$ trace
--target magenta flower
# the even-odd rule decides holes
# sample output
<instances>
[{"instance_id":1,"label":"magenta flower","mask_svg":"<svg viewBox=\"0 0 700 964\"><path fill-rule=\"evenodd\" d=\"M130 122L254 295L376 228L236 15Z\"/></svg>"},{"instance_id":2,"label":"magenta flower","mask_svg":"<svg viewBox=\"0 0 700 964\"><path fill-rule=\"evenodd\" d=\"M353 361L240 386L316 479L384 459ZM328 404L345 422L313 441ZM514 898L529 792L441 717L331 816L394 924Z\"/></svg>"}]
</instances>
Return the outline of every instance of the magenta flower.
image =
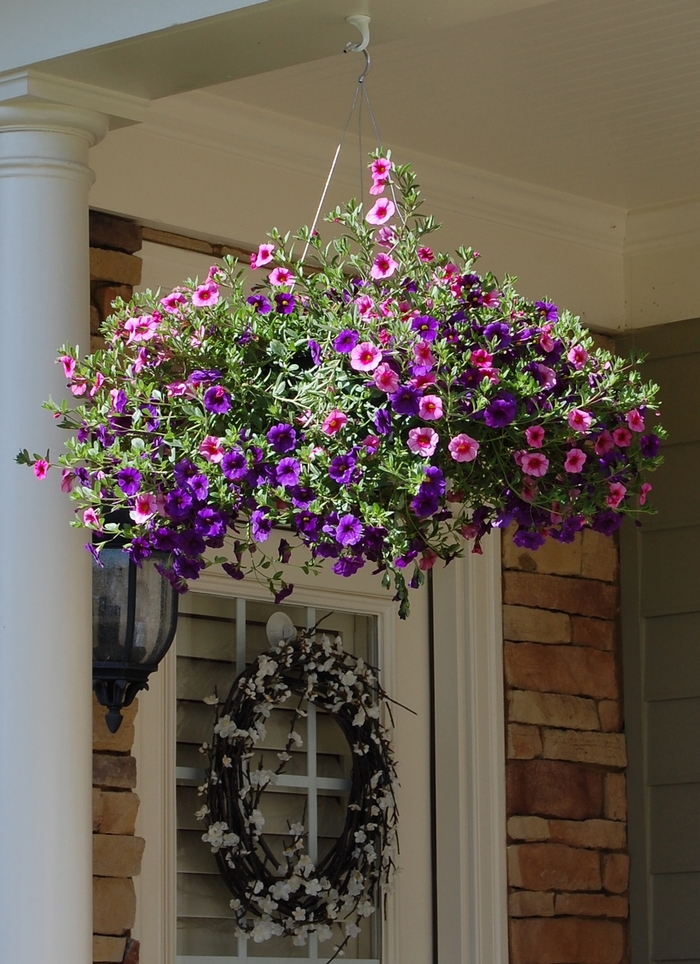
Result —
<instances>
[{"instance_id":1,"label":"magenta flower","mask_svg":"<svg viewBox=\"0 0 700 964\"><path fill-rule=\"evenodd\" d=\"M545 436L545 429L541 426L533 426L528 428L527 428L525 432L528 445L532 448L537 449L541 448L543 444Z\"/></svg>"},{"instance_id":2,"label":"magenta flower","mask_svg":"<svg viewBox=\"0 0 700 964\"><path fill-rule=\"evenodd\" d=\"M612 436L614 443L621 448L626 448L631 444L632 436L630 432L627 428L621 426L613 431Z\"/></svg>"},{"instance_id":3,"label":"magenta flower","mask_svg":"<svg viewBox=\"0 0 700 964\"><path fill-rule=\"evenodd\" d=\"M323 432L327 435L334 435L342 429L346 425L348 420L346 415L341 411L337 409L333 409L325 418L321 427Z\"/></svg>"},{"instance_id":4,"label":"magenta flower","mask_svg":"<svg viewBox=\"0 0 700 964\"><path fill-rule=\"evenodd\" d=\"M375 455L379 448L381 443L381 441L379 437L375 435L369 435L362 441L362 445L370 456Z\"/></svg>"},{"instance_id":5,"label":"magenta flower","mask_svg":"<svg viewBox=\"0 0 700 964\"><path fill-rule=\"evenodd\" d=\"M67 355L63 355L56 360L62 364L66 378L71 379L74 377L76 362L76 360Z\"/></svg>"},{"instance_id":6,"label":"magenta flower","mask_svg":"<svg viewBox=\"0 0 700 964\"><path fill-rule=\"evenodd\" d=\"M651 484L645 482L640 486L639 499L639 505L642 506L646 503L647 495L652 489Z\"/></svg>"},{"instance_id":7,"label":"magenta flower","mask_svg":"<svg viewBox=\"0 0 700 964\"><path fill-rule=\"evenodd\" d=\"M567 420L570 427L575 431L579 433L587 432L593 422L593 416L589 413L580 409L573 409L568 415Z\"/></svg>"},{"instance_id":8,"label":"magenta flower","mask_svg":"<svg viewBox=\"0 0 700 964\"><path fill-rule=\"evenodd\" d=\"M398 262L385 253L379 252L376 256L370 272L371 277L375 280L381 280L392 276L398 267Z\"/></svg>"},{"instance_id":9,"label":"magenta flower","mask_svg":"<svg viewBox=\"0 0 700 964\"><path fill-rule=\"evenodd\" d=\"M429 427L424 426L419 428L414 428L410 430L407 444L409 449L414 453L425 457L433 456L439 440L438 433Z\"/></svg>"},{"instance_id":10,"label":"magenta flower","mask_svg":"<svg viewBox=\"0 0 700 964\"><path fill-rule=\"evenodd\" d=\"M573 367L578 370L582 369L588 359L588 353L581 345L574 345L567 354L567 358Z\"/></svg>"},{"instance_id":11,"label":"magenta flower","mask_svg":"<svg viewBox=\"0 0 700 964\"><path fill-rule=\"evenodd\" d=\"M388 182L388 179L377 179L375 178L371 187L369 190L369 194L375 196L383 194Z\"/></svg>"},{"instance_id":12,"label":"magenta flower","mask_svg":"<svg viewBox=\"0 0 700 964\"><path fill-rule=\"evenodd\" d=\"M632 409L626 416L626 420L630 430L639 433L644 432L645 428L645 423L643 418L637 409Z\"/></svg>"},{"instance_id":13,"label":"magenta flower","mask_svg":"<svg viewBox=\"0 0 700 964\"><path fill-rule=\"evenodd\" d=\"M353 369L357 371L371 371L378 367L382 360L382 353L375 345L370 342L362 342L354 347L350 354L350 364Z\"/></svg>"},{"instance_id":14,"label":"magenta flower","mask_svg":"<svg viewBox=\"0 0 700 964\"><path fill-rule=\"evenodd\" d=\"M379 226L384 224L395 214L395 205L389 198L380 198L366 214L366 219L368 223Z\"/></svg>"},{"instance_id":15,"label":"magenta flower","mask_svg":"<svg viewBox=\"0 0 700 964\"><path fill-rule=\"evenodd\" d=\"M149 341L153 338L160 323L159 319L152 315L141 315L128 319L125 323L124 328L129 334L127 344Z\"/></svg>"},{"instance_id":16,"label":"magenta flower","mask_svg":"<svg viewBox=\"0 0 700 964\"><path fill-rule=\"evenodd\" d=\"M158 506L156 498L153 494L141 493L136 496L134 507L130 512L130 516L136 523L141 524L147 522L156 513Z\"/></svg>"},{"instance_id":17,"label":"magenta flower","mask_svg":"<svg viewBox=\"0 0 700 964\"><path fill-rule=\"evenodd\" d=\"M268 279L270 284L276 287L279 287L290 284L294 281L294 277L291 271L285 267L279 266L272 270Z\"/></svg>"},{"instance_id":18,"label":"magenta flower","mask_svg":"<svg viewBox=\"0 0 700 964\"><path fill-rule=\"evenodd\" d=\"M571 448L567 454L564 465L564 468L567 473L577 474L581 472L588 456L580 448Z\"/></svg>"},{"instance_id":19,"label":"magenta flower","mask_svg":"<svg viewBox=\"0 0 700 964\"><path fill-rule=\"evenodd\" d=\"M83 523L87 526L101 531L101 523L94 508L86 508L83 513Z\"/></svg>"},{"instance_id":20,"label":"magenta flower","mask_svg":"<svg viewBox=\"0 0 700 964\"><path fill-rule=\"evenodd\" d=\"M551 325L544 325L539 343L543 351L548 354L552 352L555 346L554 340L551 336Z\"/></svg>"},{"instance_id":21,"label":"magenta flower","mask_svg":"<svg viewBox=\"0 0 700 964\"><path fill-rule=\"evenodd\" d=\"M433 395L425 395L419 401L419 416L427 421L436 420L440 419L443 415L443 405L442 400L439 396Z\"/></svg>"},{"instance_id":22,"label":"magenta flower","mask_svg":"<svg viewBox=\"0 0 700 964\"><path fill-rule=\"evenodd\" d=\"M523 473L535 477L543 477L546 473L549 467L549 461L542 452L526 452L521 454L520 463Z\"/></svg>"},{"instance_id":23,"label":"magenta flower","mask_svg":"<svg viewBox=\"0 0 700 964\"><path fill-rule=\"evenodd\" d=\"M379 390L389 394L391 394L397 390L399 386L399 375L386 363L382 363L374 370L373 377L374 383Z\"/></svg>"},{"instance_id":24,"label":"magenta flower","mask_svg":"<svg viewBox=\"0 0 700 964\"><path fill-rule=\"evenodd\" d=\"M208 461L215 464L221 462L225 454L221 439L214 436L206 436L200 444L199 451L202 456Z\"/></svg>"},{"instance_id":25,"label":"magenta flower","mask_svg":"<svg viewBox=\"0 0 700 964\"><path fill-rule=\"evenodd\" d=\"M272 260L275 245L268 243L259 244L258 252L251 254L250 263L250 267L254 270L267 264Z\"/></svg>"},{"instance_id":26,"label":"magenta flower","mask_svg":"<svg viewBox=\"0 0 700 964\"><path fill-rule=\"evenodd\" d=\"M627 491L626 487L621 482L614 482L609 484L609 493L606 499L606 504L613 509L617 508L624 499Z\"/></svg>"},{"instance_id":27,"label":"magenta flower","mask_svg":"<svg viewBox=\"0 0 700 964\"><path fill-rule=\"evenodd\" d=\"M218 285L213 282L208 282L196 288L192 295L192 302L196 307L212 306L216 305L220 299L220 295Z\"/></svg>"},{"instance_id":28,"label":"magenta flower","mask_svg":"<svg viewBox=\"0 0 700 964\"><path fill-rule=\"evenodd\" d=\"M371 174L374 179L386 179L389 177L392 166L391 160L385 157L381 157L375 159L370 166Z\"/></svg>"},{"instance_id":29,"label":"magenta flower","mask_svg":"<svg viewBox=\"0 0 700 964\"><path fill-rule=\"evenodd\" d=\"M372 314L374 307L374 300L365 294L362 294L355 302L357 309L359 315L366 320Z\"/></svg>"},{"instance_id":30,"label":"magenta flower","mask_svg":"<svg viewBox=\"0 0 700 964\"><path fill-rule=\"evenodd\" d=\"M62 469L60 489L63 493L71 493L76 478L76 474L71 469L66 468Z\"/></svg>"},{"instance_id":31,"label":"magenta flower","mask_svg":"<svg viewBox=\"0 0 700 964\"><path fill-rule=\"evenodd\" d=\"M33 471L37 479L41 480L45 478L50 466L48 462L44 459L37 459L33 464Z\"/></svg>"},{"instance_id":32,"label":"magenta flower","mask_svg":"<svg viewBox=\"0 0 700 964\"><path fill-rule=\"evenodd\" d=\"M180 307L186 304L186 299L185 295L181 290L177 288L160 300L160 304L167 313L178 316L181 314Z\"/></svg>"},{"instance_id":33,"label":"magenta flower","mask_svg":"<svg viewBox=\"0 0 700 964\"><path fill-rule=\"evenodd\" d=\"M413 355L418 365L428 368L434 367L436 360L431 350L428 342L424 340L419 340L413 347Z\"/></svg>"},{"instance_id":34,"label":"magenta flower","mask_svg":"<svg viewBox=\"0 0 700 964\"><path fill-rule=\"evenodd\" d=\"M419 259L424 262L431 262L434 258L434 254L430 247L420 247L417 252Z\"/></svg>"},{"instance_id":35,"label":"magenta flower","mask_svg":"<svg viewBox=\"0 0 700 964\"><path fill-rule=\"evenodd\" d=\"M393 225L386 225L378 229L375 235L375 242L380 245L387 247L391 247L396 241L396 234Z\"/></svg>"},{"instance_id":36,"label":"magenta flower","mask_svg":"<svg viewBox=\"0 0 700 964\"><path fill-rule=\"evenodd\" d=\"M615 445L613 438L610 432L606 430L598 436L594 445L595 453L600 456L604 455L613 449Z\"/></svg>"},{"instance_id":37,"label":"magenta flower","mask_svg":"<svg viewBox=\"0 0 700 964\"><path fill-rule=\"evenodd\" d=\"M464 462L473 461L477 456L479 449L479 444L477 441L466 434L462 433L452 438L448 446L449 451L452 459L458 462Z\"/></svg>"}]
</instances>

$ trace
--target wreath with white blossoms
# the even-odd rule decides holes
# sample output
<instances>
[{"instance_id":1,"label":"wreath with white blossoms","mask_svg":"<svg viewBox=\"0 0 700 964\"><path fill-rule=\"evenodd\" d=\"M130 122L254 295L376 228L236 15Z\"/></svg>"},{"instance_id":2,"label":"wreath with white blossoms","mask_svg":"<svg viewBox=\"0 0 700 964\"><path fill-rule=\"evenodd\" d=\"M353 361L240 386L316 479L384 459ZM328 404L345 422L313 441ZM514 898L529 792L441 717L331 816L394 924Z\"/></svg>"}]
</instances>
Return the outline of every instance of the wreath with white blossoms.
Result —
<instances>
[{"instance_id":1,"label":"wreath with white blossoms","mask_svg":"<svg viewBox=\"0 0 700 964\"><path fill-rule=\"evenodd\" d=\"M230 904L238 923L238 935L261 942L277 936L291 936L295 945L305 945L310 934L316 934L320 943L338 937L330 961L360 932L359 921L375 913L381 893L391 888L397 850L396 769L389 733L381 721L385 714L391 719L389 700L378 681L377 670L343 649L340 637L317 636L310 629L292 640L283 640L261 656L237 678L218 715L211 746L206 747L210 762L208 781L199 791L207 794L207 805L197 813L211 821L202 839L212 847L222 877L233 896ZM303 745L295 723L307 714L301 705L306 701L332 715L352 748L353 764L346 819L342 833L327 855L314 865L305 845L306 830L302 823L291 823L281 864L265 839L261 797L291 761L290 749ZM279 764L275 770L265 769L259 747L266 737L266 721L274 707L297 697L284 751L278 752Z\"/></svg>"}]
</instances>

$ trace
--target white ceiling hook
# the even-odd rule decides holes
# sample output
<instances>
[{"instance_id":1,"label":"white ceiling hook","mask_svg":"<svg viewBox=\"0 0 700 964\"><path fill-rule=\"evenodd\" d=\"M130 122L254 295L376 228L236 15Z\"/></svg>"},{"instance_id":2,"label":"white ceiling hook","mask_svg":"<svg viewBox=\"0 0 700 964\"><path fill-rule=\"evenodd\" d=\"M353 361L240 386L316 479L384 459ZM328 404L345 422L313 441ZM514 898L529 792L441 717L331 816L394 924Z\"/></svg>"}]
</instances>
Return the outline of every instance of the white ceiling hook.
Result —
<instances>
[{"instance_id":1,"label":"white ceiling hook","mask_svg":"<svg viewBox=\"0 0 700 964\"><path fill-rule=\"evenodd\" d=\"M344 52L361 52L365 51L369 44L370 40L369 26L371 18L366 15L359 14L347 17L346 21L354 26L360 31L361 39L360 43L354 42L349 42L345 45Z\"/></svg>"}]
</instances>

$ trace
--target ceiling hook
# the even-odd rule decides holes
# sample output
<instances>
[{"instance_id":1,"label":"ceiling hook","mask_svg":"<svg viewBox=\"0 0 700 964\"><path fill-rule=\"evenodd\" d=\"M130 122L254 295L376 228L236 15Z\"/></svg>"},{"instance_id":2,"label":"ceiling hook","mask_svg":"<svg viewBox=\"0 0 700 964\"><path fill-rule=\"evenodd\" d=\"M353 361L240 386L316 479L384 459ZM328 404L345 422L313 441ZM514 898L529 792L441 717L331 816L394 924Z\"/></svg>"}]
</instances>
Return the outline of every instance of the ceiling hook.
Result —
<instances>
[{"instance_id":1,"label":"ceiling hook","mask_svg":"<svg viewBox=\"0 0 700 964\"><path fill-rule=\"evenodd\" d=\"M359 14L347 17L345 21L356 27L359 31L361 35L361 40L359 43L355 42L349 42L345 45L344 52L364 52L370 41L370 35L369 31L370 17L366 15Z\"/></svg>"}]
</instances>

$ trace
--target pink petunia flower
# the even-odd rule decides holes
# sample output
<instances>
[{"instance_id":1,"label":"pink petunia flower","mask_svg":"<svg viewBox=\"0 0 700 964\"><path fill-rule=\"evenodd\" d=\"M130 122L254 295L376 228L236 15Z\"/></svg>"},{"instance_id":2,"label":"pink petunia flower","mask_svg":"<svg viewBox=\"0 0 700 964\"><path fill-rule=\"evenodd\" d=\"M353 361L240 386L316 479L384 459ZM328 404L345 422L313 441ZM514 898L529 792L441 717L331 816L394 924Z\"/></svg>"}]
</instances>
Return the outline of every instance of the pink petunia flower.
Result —
<instances>
[{"instance_id":1,"label":"pink petunia flower","mask_svg":"<svg viewBox=\"0 0 700 964\"><path fill-rule=\"evenodd\" d=\"M93 508L86 508L83 513L83 523L87 526L101 531L101 524L98 516L96 512Z\"/></svg>"},{"instance_id":2,"label":"pink petunia flower","mask_svg":"<svg viewBox=\"0 0 700 964\"><path fill-rule=\"evenodd\" d=\"M325 418L321 427L323 432L328 435L334 435L346 425L348 420L346 415L341 411L337 409L333 409Z\"/></svg>"},{"instance_id":3,"label":"pink petunia flower","mask_svg":"<svg viewBox=\"0 0 700 964\"><path fill-rule=\"evenodd\" d=\"M215 464L221 462L225 454L221 439L213 436L206 436L201 443L199 450L200 454L208 461Z\"/></svg>"},{"instance_id":4,"label":"pink petunia flower","mask_svg":"<svg viewBox=\"0 0 700 964\"><path fill-rule=\"evenodd\" d=\"M381 280L392 276L398 267L398 262L385 253L379 252L376 256L370 272L371 277L375 280Z\"/></svg>"},{"instance_id":5,"label":"pink petunia flower","mask_svg":"<svg viewBox=\"0 0 700 964\"><path fill-rule=\"evenodd\" d=\"M532 477L526 476L523 480L522 487L520 493L521 498L526 502L531 503L533 502L538 493L538 486L536 482Z\"/></svg>"},{"instance_id":6,"label":"pink petunia flower","mask_svg":"<svg viewBox=\"0 0 700 964\"><path fill-rule=\"evenodd\" d=\"M388 198L380 198L375 203L371 209L367 213L365 217L366 221L370 224L379 226L384 224L391 219L395 213L395 206L392 200Z\"/></svg>"},{"instance_id":7,"label":"pink petunia flower","mask_svg":"<svg viewBox=\"0 0 700 964\"><path fill-rule=\"evenodd\" d=\"M382 195L388 183L388 178L374 178L372 186L369 190L369 194L373 196Z\"/></svg>"},{"instance_id":8,"label":"pink petunia flower","mask_svg":"<svg viewBox=\"0 0 700 964\"><path fill-rule=\"evenodd\" d=\"M399 376L388 364L382 363L374 370L373 377L373 381L378 389L388 394L395 392L399 386Z\"/></svg>"},{"instance_id":9,"label":"pink petunia flower","mask_svg":"<svg viewBox=\"0 0 700 964\"><path fill-rule=\"evenodd\" d=\"M74 377L76 362L76 360L67 355L63 355L56 360L62 364L66 378L71 379Z\"/></svg>"},{"instance_id":10,"label":"pink petunia flower","mask_svg":"<svg viewBox=\"0 0 700 964\"><path fill-rule=\"evenodd\" d=\"M543 444L545 436L545 429L541 426L538 425L527 428L525 432L528 445L532 448L537 449L541 448Z\"/></svg>"},{"instance_id":11,"label":"pink petunia flower","mask_svg":"<svg viewBox=\"0 0 700 964\"><path fill-rule=\"evenodd\" d=\"M556 375L553 369L538 363L537 366L538 378L541 388L547 391L551 390L555 387L557 382Z\"/></svg>"},{"instance_id":12,"label":"pink petunia flower","mask_svg":"<svg viewBox=\"0 0 700 964\"><path fill-rule=\"evenodd\" d=\"M393 225L386 225L378 229L375 235L375 242L383 246L390 247L396 242L396 234Z\"/></svg>"},{"instance_id":13,"label":"pink petunia flower","mask_svg":"<svg viewBox=\"0 0 700 964\"><path fill-rule=\"evenodd\" d=\"M291 271L287 267L279 266L274 269L271 272L268 279L271 285L278 287L284 286L293 283L294 277Z\"/></svg>"},{"instance_id":14,"label":"pink petunia flower","mask_svg":"<svg viewBox=\"0 0 700 964\"><path fill-rule=\"evenodd\" d=\"M362 295L357 298L355 303L357 308L358 313L362 318L367 319L372 313L374 309L374 302L372 298L367 295Z\"/></svg>"},{"instance_id":15,"label":"pink petunia flower","mask_svg":"<svg viewBox=\"0 0 700 964\"><path fill-rule=\"evenodd\" d=\"M64 468L61 474L61 480L60 487L62 492L69 493L72 491L73 485L76 477L74 472L70 469Z\"/></svg>"},{"instance_id":16,"label":"pink petunia flower","mask_svg":"<svg viewBox=\"0 0 700 964\"><path fill-rule=\"evenodd\" d=\"M543 328L539 343L544 352L549 353L553 351L555 344L554 340L551 336L552 325L545 325Z\"/></svg>"},{"instance_id":17,"label":"pink petunia flower","mask_svg":"<svg viewBox=\"0 0 700 964\"><path fill-rule=\"evenodd\" d=\"M139 524L144 523L150 519L156 512L158 508L158 502L154 495L146 493L140 493L136 496L134 508L130 512L130 516L132 520Z\"/></svg>"},{"instance_id":18,"label":"pink petunia flower","mask_svg":"<svg viewBox=\"0 0 700 964\"><path fill-rule=\"evenodd\" d=\"M621 448L626 448L631 444L632 438L631 432L626 428L621 426L613 431L612 436L614 443Z\"/></svg>"},{"instance_id":19,"label":"pink petunia flower","mask_svg":"<svg viewBox=\"0 0 700 964\"><path fill-rule=\"evenodd\" d=\"M419 413L420 417L427 421L440 419L443 415L443 405L442 400L439 396L433 395L425 395L419 401Z\"/></svg>"},{"instance_id":20,"label":"pink petunia flower","mask_svg":"<svg viewBox=\"0 0 700 964\"><path fill-rule=\"evenodd\" d=\"M597 438L594 445L595 453L600 456L605 454L613 449L615 444L612 436L610 432L606 430Z\"/></svg>"},{"instance_id":21,"label":"pink petunia flower","mask_svg":"<svg viewBox=\"0 0 700 964\"><path fill-rule=\"evenodd\" d=\"M125 323L124 328L129 334L127 344L143 342L151 340L155 335L160 322L159 318L152 315L141 315L128 319Z\"/></svg>"},{"instance_id":22,"label":"pink petunia flower","mask_svg":"<svg viewBox=\"0 0 700 964\"><path fill-rule=\"evenodd\" d=\"M275 245L268 243L259 244L258 252L251 254L250 263L250 267L254 270L267 264L272 260Z\"/></svg>"},{"instance_id":23,"label":"pink petunia flower","mask_svg":"<svg viewBox=\"0 0 700 964\"><path fill-rule=\"evenodd\" d=\"M380 437L373 435L367 435L361 444L367 451L368 455L372 456L376 454L380 446L381 442Z\"/></svg>"},{"instance_id":24,"label":"pink petunia flower","mask_svg":"<svg viewBox=\"0 0 700 964\"><path fill-rule=\"evenodd\" d=\"M471 362L480 369L489 369L492 367L493 355L484 349L474 349L471 353Z\"/></svg>"},{"instance_id":25,"label":"pink petunia flower","mask_svg":"<svg viewBox=\"0 0 700 964\"><path fill-rule=\"evenodd\" d=\"M354 371L373 371L382 362L382 353L372 342L361 342L353 348L350 354L350 364Z\"/></svg>"},{"instance_id":26,"label":"pink petunia flower","mask_svg":"<svg viewBox=\"0 0 700 964\"><path fill-rule=\"evenodd\" d=\"M630 430L639 433L644 432L645 428L645 423L643 418L637 409L632 409L626 416L626 420Z\"/></svg>"},{"instance_id":27,"label":"pink petunia flower","mask_svg":"<svg viewBox=\"0 0 700 964\"><path fill-rule=\"evenodd\" d=\"M614 482L609 484L609 494L606 499L606 504L614 509L617 508L624 499L627 491L626 487L621 482Z\"/></svg>"},{"instance_id":28,"label":"pink petunia flower","mask_svg":"<svg viewBox=\"0 0 700 964\"><path fill-rule=\"evenodd\" d=\"M647 495L652 489L652 485L645 482L640 486L639 499L639 505L642 506L646 503Z\"/></svg>"},{"instance_id":29,"label":"pink petunia flower","mask_svg":"<svg viewBox=\"0 0 700 964\"><path fill-rule=\"evenodd\" d=\"M521 454L521 467L524 474L536 477L543 477L546 473L549 467L549 461L543 453L539 452L527 452Z\"/></svg>"},{"instance_id":30,"label":"pink petunia flower","mask_svg":"<svg viewBox=\"0 0 700 964\"><path fill-rule=\"evenodd\" d=\"M429 386L436 384L436 376L434 372L426 372L426 373L415 376L410 379L410 384L415 388L422 390Z\"/></svg>"},{"instance_id":31,"label":"pink petunia flower","mask_svg":"<svg viewBox=\"0 0 700 964\"><path fill-rule=\"evenodd\" d=\"M45 478L50 467L49 463L44 459L37 459L33 464L33 470L36 478L40 480Z\"/></svg>"},{"instance_id":32,"label":"pink petunia flower","mask_svg":"<svg viewBox=\"0 0 700 964\"><path fill-rule=\"evenodd\" d=\"M439 440L439 434L429 427L425 426L418 428L414 428L409 431L408 448L416 454L428 457L433 455Z\"/></svg>"},{"instance_id":33,"label":"pink petunia flower","mask_svg":"<svg viewBox=\"0 0 700 964\"><path fill-rule=\"evenodd\" d=\"M94 398L97 393L104 383L105 381L104 376L102 372L98 372L95 378L93 385L89 391L89 397Z\"/></svg>"},{"instance_id":34,"label":"pink petunia flower","mask_svg":"<svg viewBox=\"0 0 700 964\"><path fill-rule=\"evenodd\" d=\"M421 340L414 344L413 349L413 354L418 365L429 368L434 367L436 360L431 350L430 345L427 341Z\"/></svg>"},{"instance_id":35,"label":"pink petunia flower","mask_svg":"<svg viewBox=\"0 0 700 964\"><path fill-rule=\"evenodd\" d=\"M428 571L433 567L438 558L437 554L432 549L425 549L422 554L422 555L418 561L419 569L422 571Z\"/></svg>"},{"instance_id":36,"label":"pink petunia flower","mask_svg":"<svg viewBox=\"0 0 700 964\"><path fill-rule=\"evenodd\" d=\"M419 259L424 262L430 262L434 259L434 255L432 250L428 247L424 246L419 248L417 252Z\"/></svg>"},{"instance_id":37,"label":"pink petunia flower","mask_svg":"<svg viewBox=\"0 0 700 964\"><path fill-rule=\"evenodd\" d=\"M72 384L71 383L70 389L71 393L75 396L79 396L84 395L87 389L87 385L84 379L80 379Z\"/></svg>"},{"instance_id":38,"label":"pink petunia flower","mask_svg":"<svg viewBox=\"0 0 700 964\"><path fill-rule=\"evenodd\" d=\"M587 459L587 455L580 448L571 448L567 454L564 465L565 472L576 474L580 473Z\"/></svg>"},{"instance_id":39,"label":"pink petunia flower","mask_svg":"<svg viewBox=\"0 0 700 964\"><path fill-rule=\"evenodd\" d=\"M499 307L501 300L498 291L494 290L482 294L482 302L485 307L493 309Z\"/></svg>"},{"instance_id":40,"label":"pink petunia flower","mask_svg":"<svg viewBox=\"0 0 700 964\"><path fill-rule=\"evenodd\" d=\"M379 157L374 160L370 166L370 168L373 179L385 179L389 177L392 167L392 163L390 159L385 157Z\"/></svg>"},{"instance_id":41,"label":"pink petunia flower","mask_svg":"<svg viewBox=\"0 0 700 964\"><path fill-rule=\"evenodd\" d=\"M477 441L466 434L462 433L452 438L448 446L452 459L458 462L464 462L473 461L477 456L479 449L479 444Z\"/></svg>"},{"instance_id":42,"label":"pink petunia flower","mask_svg":"<svg viewBox=\"0 0 700 964\"><path fill-rule=\"evenodd\" d=\"M571 348L567 354L567 358L574 368L578 370L582 369L588 359L588 353L581 345L576 345Z\"/></svg>"},{"instance_id":43,"label":"pink petunia flower","mask_svg":"<svg viewBox=\"0 0 700 964\"><path fill-rule=\"evenodd\" d=\"M167 313L178 316L181 316L180 307L186 303L186 299L185 294L179 289L177 288L160 300L160 304Z\"/></svg>"},{"instance_id":44,"label":"pink petunia flower","mask_svg":"<svg viewBox=\"0 0 700 964\"><path fill-rule=\"evenodd\" d=\"M192 302L196 307L214 306L220 301L220 295L218 285L212 282L208 282L196 288L192 295Z\"/></svg>"},{"instance_id":45,"label":"pink petunia flower","mask_svg":"<svg viewBox=\"0 0 700 964\"><path fill-rule=\"evenodd\" d=\"M570 427L575 431L581 433L586 432L590 427L593 422L593 416L589 413L580 409L573 409L568 415L567 420Z\"/></svg>"}]
</instances>

